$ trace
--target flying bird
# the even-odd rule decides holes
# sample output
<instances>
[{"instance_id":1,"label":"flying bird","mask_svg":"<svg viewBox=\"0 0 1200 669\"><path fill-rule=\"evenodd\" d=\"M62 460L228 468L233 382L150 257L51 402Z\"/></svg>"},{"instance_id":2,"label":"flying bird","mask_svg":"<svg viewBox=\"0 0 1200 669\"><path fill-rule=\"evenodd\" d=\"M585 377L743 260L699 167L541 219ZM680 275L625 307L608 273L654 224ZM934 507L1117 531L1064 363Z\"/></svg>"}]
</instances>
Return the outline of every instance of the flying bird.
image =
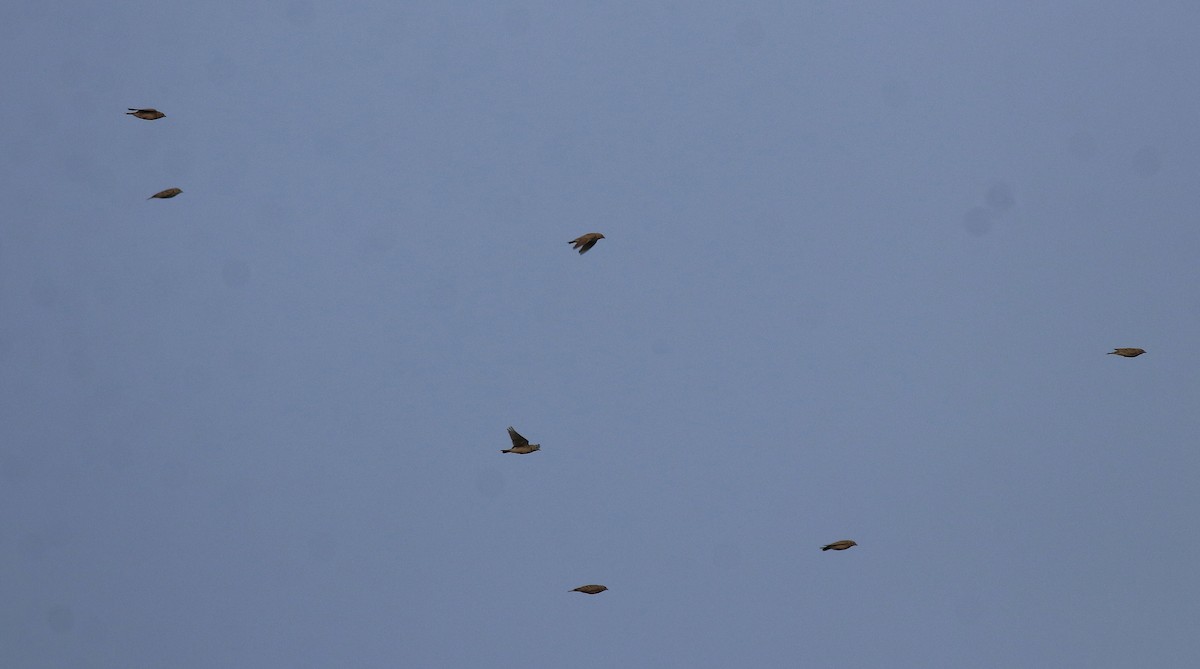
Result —
<instances>
[{"instance_id":1,"label":"flying bird","mask_svg":"<svg viewBox=\"0 0 1200 669\"><path fill-rule=\"evenodd\" d=\"M840 540L824 546L821 549L822 551L833 550L841 551L857 545L855 541L851 540Z\"/></svg>"},{"instance_id":2,"label":"flying bird","mask_svg":"<svg viewBox=\"0 0 1200 669\"><path fill-rule=\"evenodd\" d=\"M183 192L180 188L170 188L159 192L146 199L168 199L176 196Z\"/></svg>"},{"instance_id":3,"label":"flying bird","mask_svg":"<svg viewBox=\"0 0 1200 669\"><path fill-rule=\"evenodd\" d=\"M581 592L590 595L594 595L607 590L608 588L603 585L589 584L574 589L570 592Z\"/></svg>"},{"instance_id":4,"label":"flying bird","mask_svg":"<svg viewBox=\"0 0 1200 669\"><path fill-rule=\"evenodd\" d=\"M575 245L572 247L578 250L581 255L589 250L601 239L605 238L604 234L594 232L585 234L567 243Z\"/></svg>"},{"instance_id":5,"label":"flying bird","mask_svg":"<svg viewBox=\"0 0 1200 669\"><path fill-rule=\"evenodd\" d=\"M1117 348L1108 354L1115 354L1124 357L1136 357L1146 352L1145 350L1138 348Z\"/></svg>"},{"instance_id":6,"label":"flying bird","mask_svg":"<svg viewBox=\"0 0 1200 669\"><path fill-rule=\"evenodd\" d=\"M530 444L528 440L519 434L513 427L509 426L508 432L513 444L512 449L505 449L500 452L507 453L526 454L531 453L540 449L540 444Z\"/></svg>"},{"instance_id":7,"label":"flying bird","mask_svg":"<svg viewBox=\"0 0 1200 669\"><path fill-rule=\"evenodd\" d=\"M165 117L165 114L153 108L139 109L129 108L127 115L132 115L140 119L149 120L155 120Z\"/></svg>"}]
</instances>

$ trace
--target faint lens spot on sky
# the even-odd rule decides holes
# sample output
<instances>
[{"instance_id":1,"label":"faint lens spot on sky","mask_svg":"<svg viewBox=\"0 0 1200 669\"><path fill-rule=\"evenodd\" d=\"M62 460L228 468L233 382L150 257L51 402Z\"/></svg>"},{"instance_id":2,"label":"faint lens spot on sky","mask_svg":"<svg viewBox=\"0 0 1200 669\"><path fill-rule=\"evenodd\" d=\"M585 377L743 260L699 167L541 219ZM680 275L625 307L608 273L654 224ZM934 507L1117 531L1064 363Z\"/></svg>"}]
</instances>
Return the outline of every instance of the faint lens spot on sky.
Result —
<instances>
[{"instance_id":1,"label":"faint lens spot on sky","mask_svg":"<svg viewBox=\"0 0 1200 669\"><path fill-rule=\"evenodd\" d=\"M517 36L524 35L528 32L530 25L530 13L526 8L520 7L510 7L505 12L503 20L504 29L510 35Z\"/></svg>"},{"instance_id":2,"label":"faint lens spot on sky","mask_svg":"<svg viewBox=\"0 0 1200 669\"><path fill-rule=\"evenodd\" d=\"M526 213L526 206L525 199L518 193L506 193L502 195L499 211L504 214L514 219L520 219L525 217Z\"/></svg>"},{"instance_id":3,"label":"faint lens spot on sky","mask_svg":"<svg viewBox=\"0 0 1200 669\"><path fill-rule=\"evenodd\" d=\"M38 532L28 531L22 537L20 549L26 559L33 563L40 563L49 557L52 542L50 538L44 534Z\"/></svg>"},{"instance_id":4,"label":"faint lens spot on sky","mask_svg":"<svg viewBox=\"0 0 1200 669\"><path fill-rule=\"evenodd\" d=\"M88 351L82 348L75 348L68 353L67 358L67 369L70 376L75 379L80 380L86 379L94 376L96 368L96 364L94 359Z\"/></svg>"},{"instance_id":5,"label":"faint lens spot on sky","mask_svg":"<svg viewBox=\"0 0 1200 669\"><path fill-rule=\"evenodd\" d=\"M459 288L453 277L443 277L431 284L426 295L426 307L432 311L446 311L455 306L459 301Z\"/></svg>"},{"instance_id":6,"label":"faint lens spot on sky","mask_svg":"<svg viewBox=\"0 0 1200 669\"><path fill-rule=\"evenodd\" d=\"M738 21L735 28L735 38L738 44L742 47L752 49L761 45L765 37L765 30L761 22L757 17L747 16Z\"/></svg>"},{"instance_id":7,"label":"faint lens spot on sky","mask_svg":"<svg viewBox=\"0 0 1200 669\"><path fill-rule=\"evenodd\" d=\"M165 268L152 273L150 278L146 280L146 287L147 297L150 304L159 305L172 303L179 293L181 288L182 280L178 274Z\"/></svg>"},{"instance_id":8,"label":"faint lens spot on sky","mask_svg":"<svg viewBox=\"0 0 1200 669\"><path fill-rule=\"evenodd\" d=\"M482 470L477 474L475 484L476 488L482 496L491 499L498 498L503 492L506 486L506 481L503 473L496 469L490 467Z\"/></svg>"},{"instance_id":9,"label":"faint lens spot on sky","mask_svg":"<svg viewBox=\"0 0 1200 669\"><path fill-rule=\"evenodd\" d=\"M235 259L226 259L222 265L221 274L222 279L226 286L233 288L240 288L246 286L250 280L251 272L250 267L246 262Z\"/></svg>"},{"instance_id":10,"label":"faint lens spot on sky","mask_svg":"<svg viewBox=\"0 0 1200 669\"><path fill-rule=\"evenodd\" d=\"M0 480L7 484L15 484L25 479L28 474L28 467L24 461L15 455L6 455L0 455Z\"/></svg>"},{"instance_id":11,"label":"faint lens spot on sky","mask_svg":"<svg viewBox=\"0 0 1200 669\"><path fill-rule=\"evenodd\" d=\"M717 543L713 547L713 565L720 569L731 569L739 567L742 561L742 556L740 547L735 543L731 541L722 541Z\"/></svg>"},{"instance_id":12,"label":"faint lens spot on sky","mask_svg":"<svg viewBox=\"0 0 1200 669\"><path fill-rule=\"evenodd\" d=\"M226 54L218 54L210 58L206 66L206 71L208 79L210 83L222 83L230 81L236 72L235 64Z\"/></svg>"},{"instance_id":13,"label":"faint lens spot on sky","mask_svg":"<svg viewBox=\"0 0 1200 669\"><path fill-rule=\"evenodd\" d=\"M253 494L248 484L242 481L230 481L223 486L217 497L217 502L214 510L223 517L229 519L239 519L244 517L251 505Z\"/></svg>"},{"instance_id":14,"label":"faint lens spot on sky","mask_svg":"<svg viewBox=\"0 0 1200 669\"><path fill-rule=\"evenodd\" d=\"M1015 200L1011 186L1005 182L997 182L988 188L985 198L987 205L996 212L1006 212L1014 206Z\"/></svg>"},{"instance_id":15,"label":"faint lens spot on sky","mask_svg":"<svg viewBox=\"0 0 1200 669\"><path fill-rule=\"evenodd\" d=\"M982 236L988 234L992 228L991 213L989 209L982 207L973 207L964 214L962 222L964 229L970 234L974 236Z\"/></svg>"},{"instance_id":16,"label":"faint lens spot on sky","mask_svg":"<svg viewBox=\"0 0 1200 669\"><path fill-rule=\"evenodd\" d=\"M977 593L971 591L961 593L957 596L954 602L954 607L955 615L959 622L970 625L978 624L983 619L984 608L979 596Z\"/></svg>"},{"instance_id":17,"label":"faint lens spot on sky","mask_svg":"<svg viewBox=\"0 0 1200 669\"><path fill-rule=\"evenodd\" d=\"M549 164L556 165L560 174L579 179L591 176L593 172L593 162L591 153L585 137L580 132L559 132L543 141L540 146L540 157Z\"/></svg>"},{"instance_id":18,"label":"faint lens spot on sky","mask_svg":"<svg viewBox=\"0 0 1200 669\"><path fill-rule=\"evenodd\" d=\"M86 73L86 64L79 56L71 56L66 58L60 63L59 70L59 83L64 85L67 88L74 88L83 81Z\"/></svg>"},{"instance_id":19,"label":"faint lens spot on sky","mask_svg":"<svg viewBox=\"0 0 1200 669\"><path fill-rule=\"evenodd\" d=\"M98 180L99 174L96 169L93 157L95 153L91 150L91 146L79 146L74 144L61 152L57 157L60 163L60 173L75 183L88 183Z\"/></svg>"},{"instance_id":20,"label":"faint lens spot on sky","mask_svg":"<svg viewBox=\"0 0 1200 669\"><path fill-rule=\"evenodd\" d=\"M336 132L331 128L322 128L311 132L310 139L314 152L328 160L341 158L346 155L347 143L343 134Z\"/></svg>"},{"instance_id":21,"label":"faint lens spot on sky","mask_svg":"<svg viewBox=\"0 0 1200 669\"><path fill-rule=\"evenodd\" d=\"M188 388L191 392L201 392L213 386L213 367L209 364L193 361L185 365L181 371L180 376L184 386Z\"/></svg>"},{"instance_id":22,"label":"faint lens spot on sky","mask_svg":"<svg viewBox=\"0 0 1200 669\"><path fill-rule=\"evenodd\" d=\"M46 617L47 625L53 632L61 634L70 632L73 628L74 624L74 616L71 608L63 605L59 605L51 608L47 611Z\"/></svg>"},{"instance_id":23,"label":"faint lens spot on sky","mask_svg":"<svg viewBox=\"0 0 1200 669\"><path fill-rule=\"evenodd\" d=\"M810 297L803 297L794 304L795 312L799 318L803 318L808 325L815 327L826 325L830 315L833 311L833 307L832 303L826 300L817 299Z\"/></svg>"},{"instance_id":24,"label":"faint lens spot on sky","mask_svg":"<svg viewBox=\"0 0 1200 669\"><path fill-rule=\"evenodd\" d=\"M185 177L191 173L194 166L195 160L193 153L186 149L176 146L170 152L168 165L172 166L176 177ZM192 197L196 196L196 192L192 192ZM186 185L178 187L187 189Z\"/></svg>"},{"instance_id":25,"label":"faint lens spot on sky","mask_svg":"<svg viewBox=\"0 0 1200 669\"><path fill-rule=\"evenodd\" d=\"M266 229L277 229L283 227L286 222L297 218L297 213L292 204L281 199L269 199L254 204L255 210L253 220Z\"/></svg>"},{"instance_id":26,"label":"faint lens spot on sky","mask_svg":"<svg viewBox=\"0 0 1200 669\"><path fill-rule=\"evenodd\" d=\"M115 470L121 470L128 469L134 462L134 455L133 450L127 439L133 436L125 437L113 438L103 445L101 452L104 462L111 468Z\"/></svg>"},{"instance_id":27,"label":"faint lens spot on sky","mask_svg":"<svg viewBox=\"0 0 1200 669\"><path fill-rule=\"evenodd\" d=\"M895 109L899 109L905 107L909 102L911 95L911 91L907 82L899 80L893 80L884 83L882 91L882 97L885 104L889 107Z\"/></svg>"},{"instance_id":28,"label":"faint lens spot on sky","mask_svg":"<svg viewBox=\"0 0 1200 669\"><path fill-rule=\"evenodd\" d=\"M1161 168L1161 159L1159 151L1155 148L1150 146L1146 146L1135 152L1132 158L1132 168L1136 175L1143 177L1149 177L1158 173Z\"/></svg>"},{"instance_id":29,"label":"faint lens spot on sky","mask_svg":"<svg viewBox=\"0 0 1200 669\"><path fill-rule=\"evenodd\" d=\"M59 302L60 296L60 291L55 281L49 277L39 276L34 279L30 290L30 294L35 304L40 307L49 308L54 306Z\"/></svg>"},{"instance_id":30,"label":"faint lens spot on sky","mask_svg":"<svg viewBox=\"0 0 1200 669\"><path fill-rule=\"evenodd\" d=\"M318 562L329 562L335 555L338 545L337 539L329 531L318 531L308 538L308 547L307 545L309 556L312 560Z\"/></svg>"},{"instance_id":31,"label":"faint lens spot on sky","mask_svg":"<svg viewBox=\"0 0 1200 669\"><path fill-rule=\"evenodd\" d=\"M362 259L369 261L374 260L381 260L392 255L398 244L398 234L394 229L378 226L361 237L359 243L359 251Z\"/></svg>"},{"instance_id":32,"label":"faint lens spot on sky","mask_svg":"<svg viewBox=\"0 0 1200 669\"><path fill-rule=\"evenodd\" d=\"M5 157L10 164L21 164L30 162L34 157L34 143L27 137L10 137L5 146Z\"/></svg>"},{"instance_id":33,"label":"faint lens spot on sky","mask_svg":"<svg viewBox=\"0 0 1200 669\"><path fill-rule=\"evenodd\" d=\"M229 350L229 359L231 364L236 371L234 376L240 381L245 382L256 378L262 371L262 357L253 353L251 349L239 347Z\"/></svg>"},{"instance_id":34,"label":"faint lens spot on sky","mask_svg":"<svg viewBox=\"0 0 1200 669\"><path fill-rule=\"evenodd\" d=\"M1071 136L1067 142L1067 149L1069 154L1077 160L1084 162L1090 162L1094 157L1096 153L1096 148L1095 141L1091 134L1085 131L1079 131Z\"/></svg>"},{"instance_id":35,"label":"faint lens spot on sky","mask_svg":"<svg viewBox=\"0 0 1200 669\"><path fill-rule=\"evenodd\" d=\"M294 0L288 4L285 14L288 20L295 26L306 27L312 23L314 16L314 11L311 3L307 0Z\"/></svg>"}]
</instances>

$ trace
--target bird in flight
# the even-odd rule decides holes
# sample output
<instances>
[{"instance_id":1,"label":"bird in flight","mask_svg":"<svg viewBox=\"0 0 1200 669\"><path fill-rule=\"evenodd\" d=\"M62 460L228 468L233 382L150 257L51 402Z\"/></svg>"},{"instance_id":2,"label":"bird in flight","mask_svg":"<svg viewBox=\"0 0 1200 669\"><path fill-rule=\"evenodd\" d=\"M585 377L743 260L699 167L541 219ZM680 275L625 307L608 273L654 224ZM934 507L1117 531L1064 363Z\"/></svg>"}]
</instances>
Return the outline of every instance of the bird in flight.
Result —
<instances>
[{"instance_id":1,"label":"bird in flight","mask_svg":"<svg viewBox=\"0 0 1200 669\"><path fill-rule=\"evenodd\" d=\"M168 199L176 196L183 192L180 188L170 188L159 192L146 199Z\"/></svg>"},{"instance_id":2,"label":"bird in flight","mask_svg":"<svg viewBox=\"0 0 1200 669\"><path fill-rule=\"evenodd\" d=\"M513 427L509 426L508 432L514 446L510 449L501 450L502 453L507 453L526 454L531 453L540 449L540 444L530 444L528 440L518 433Z\"/></svg>"},{"instance_id":3,"label":"bird in flight","mask_svg":"<svg viewBox=\"0 0 1200 669\"><path fill-rule=\"evenodd\" d=\"M126 115L132 115L138 118L146 120L155 120L165 117L165 114L155 109L151 108L141 109L130 108Z\"/></svg>"},{"instance_id":4,"label":"bird in flight","mask_svg":"<svg viewBox=\"0 0 1200 669\"><path fill-rule=\"evenodd\" d=\"M581 255L589 250L601 239L605 238L604 234L594 232L585 234L567 243L575 245L572 247L580 252Z\"/></svg>"},{"instance_id":5,"label":"bird in flight","mask_svg":"<svg viewBox=\"0 0 1200 669\"><path fill-rule=\"evenodd\" d=\"M855 541L851 540L840 540L824 546L821 549L822 551L833 550L841 551L857 545Z\"/></svg>"},{"instance_id":6,"label":"bird in flight","mask_svg":"<svg viewBox=\"0 0 1200 669\"><path fill-rule=\"evenodd\" d=\"M1146 352L1145 350L1138 348L1117 348L1108 354L1115 354L1124 357L1136 357Z\"/></svg>"},{"instance_id":7,"label":"bird in flight","mask_svg":"<svg viewBox=\"0 0 1200 669\"><path fill-rule=\"evenodd\" d=\"M572 590L572 592L580 592L591 595L594 595L607 590L607 587L603 585L590 584L581 586Z\"/></svg>"}]
</instances>

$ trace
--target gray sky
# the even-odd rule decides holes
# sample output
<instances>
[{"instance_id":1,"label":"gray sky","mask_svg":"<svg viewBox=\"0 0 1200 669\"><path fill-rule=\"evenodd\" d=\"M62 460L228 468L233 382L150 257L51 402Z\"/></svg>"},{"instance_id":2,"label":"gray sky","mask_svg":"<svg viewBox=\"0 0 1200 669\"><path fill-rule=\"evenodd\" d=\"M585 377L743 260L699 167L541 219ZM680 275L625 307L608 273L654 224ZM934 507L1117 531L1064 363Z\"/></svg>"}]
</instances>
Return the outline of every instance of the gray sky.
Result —
<instances>
[{"instance_id":1,"label":"gray sky","mask_svg":"<svg viewBox=\"0 0 1200 669\"><path fill-rule=\"evenodd\" d=\"M0 666L29 668L630 667L1200 667L1197 329L1200 325L1200 40L1200 8L1190 2L639 2L244 3L7 3L1 10L0 342ZM543 449L528 456L501 455L510 423ZM583 257L565 243L589 230L608 236ZM153 123L123 115L145 105L168 114ZM1148 349L1136 360L1104 355L1118 345ZM843 537L861 544L843 553L817 550ZM611 588L593 597L567 591L588 582ZM170 186L185 191L173 200L144 199Z\"/></svg>"}]
</instances>

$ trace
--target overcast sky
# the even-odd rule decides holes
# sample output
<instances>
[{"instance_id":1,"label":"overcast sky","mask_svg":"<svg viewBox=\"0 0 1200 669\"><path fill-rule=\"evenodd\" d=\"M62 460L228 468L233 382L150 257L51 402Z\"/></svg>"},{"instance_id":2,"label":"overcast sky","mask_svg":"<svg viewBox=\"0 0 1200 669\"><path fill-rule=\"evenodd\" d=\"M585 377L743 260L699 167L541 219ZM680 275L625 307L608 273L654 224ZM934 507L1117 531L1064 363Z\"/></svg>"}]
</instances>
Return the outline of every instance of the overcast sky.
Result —
<instances>
[{"instance_id":1,"label":"overcast sky","mask_svg":"<svg viewBox=\"0 0 1200 669\"><path fill-rule=\"evenodd\" d=\"M1199 667L1200 269L1200 7L1192 2L352 2L69 2L11 2L0 7L0 203L0 666L17 668L774 667ZM543 448L532 455L504 455L509 424ZM607 236L582 257L565 242L592 230ZM130 107L156 107L168 116L148 122L123 114ZM1106 355L1114 347L1146 348L1138 359ZM818 549L839 538L860 544L842 553ZM591 582L610 588L596 597L568 591ZM145 199L170 186L184 191L172 200Z\"/></svg>"}]
</instances>

